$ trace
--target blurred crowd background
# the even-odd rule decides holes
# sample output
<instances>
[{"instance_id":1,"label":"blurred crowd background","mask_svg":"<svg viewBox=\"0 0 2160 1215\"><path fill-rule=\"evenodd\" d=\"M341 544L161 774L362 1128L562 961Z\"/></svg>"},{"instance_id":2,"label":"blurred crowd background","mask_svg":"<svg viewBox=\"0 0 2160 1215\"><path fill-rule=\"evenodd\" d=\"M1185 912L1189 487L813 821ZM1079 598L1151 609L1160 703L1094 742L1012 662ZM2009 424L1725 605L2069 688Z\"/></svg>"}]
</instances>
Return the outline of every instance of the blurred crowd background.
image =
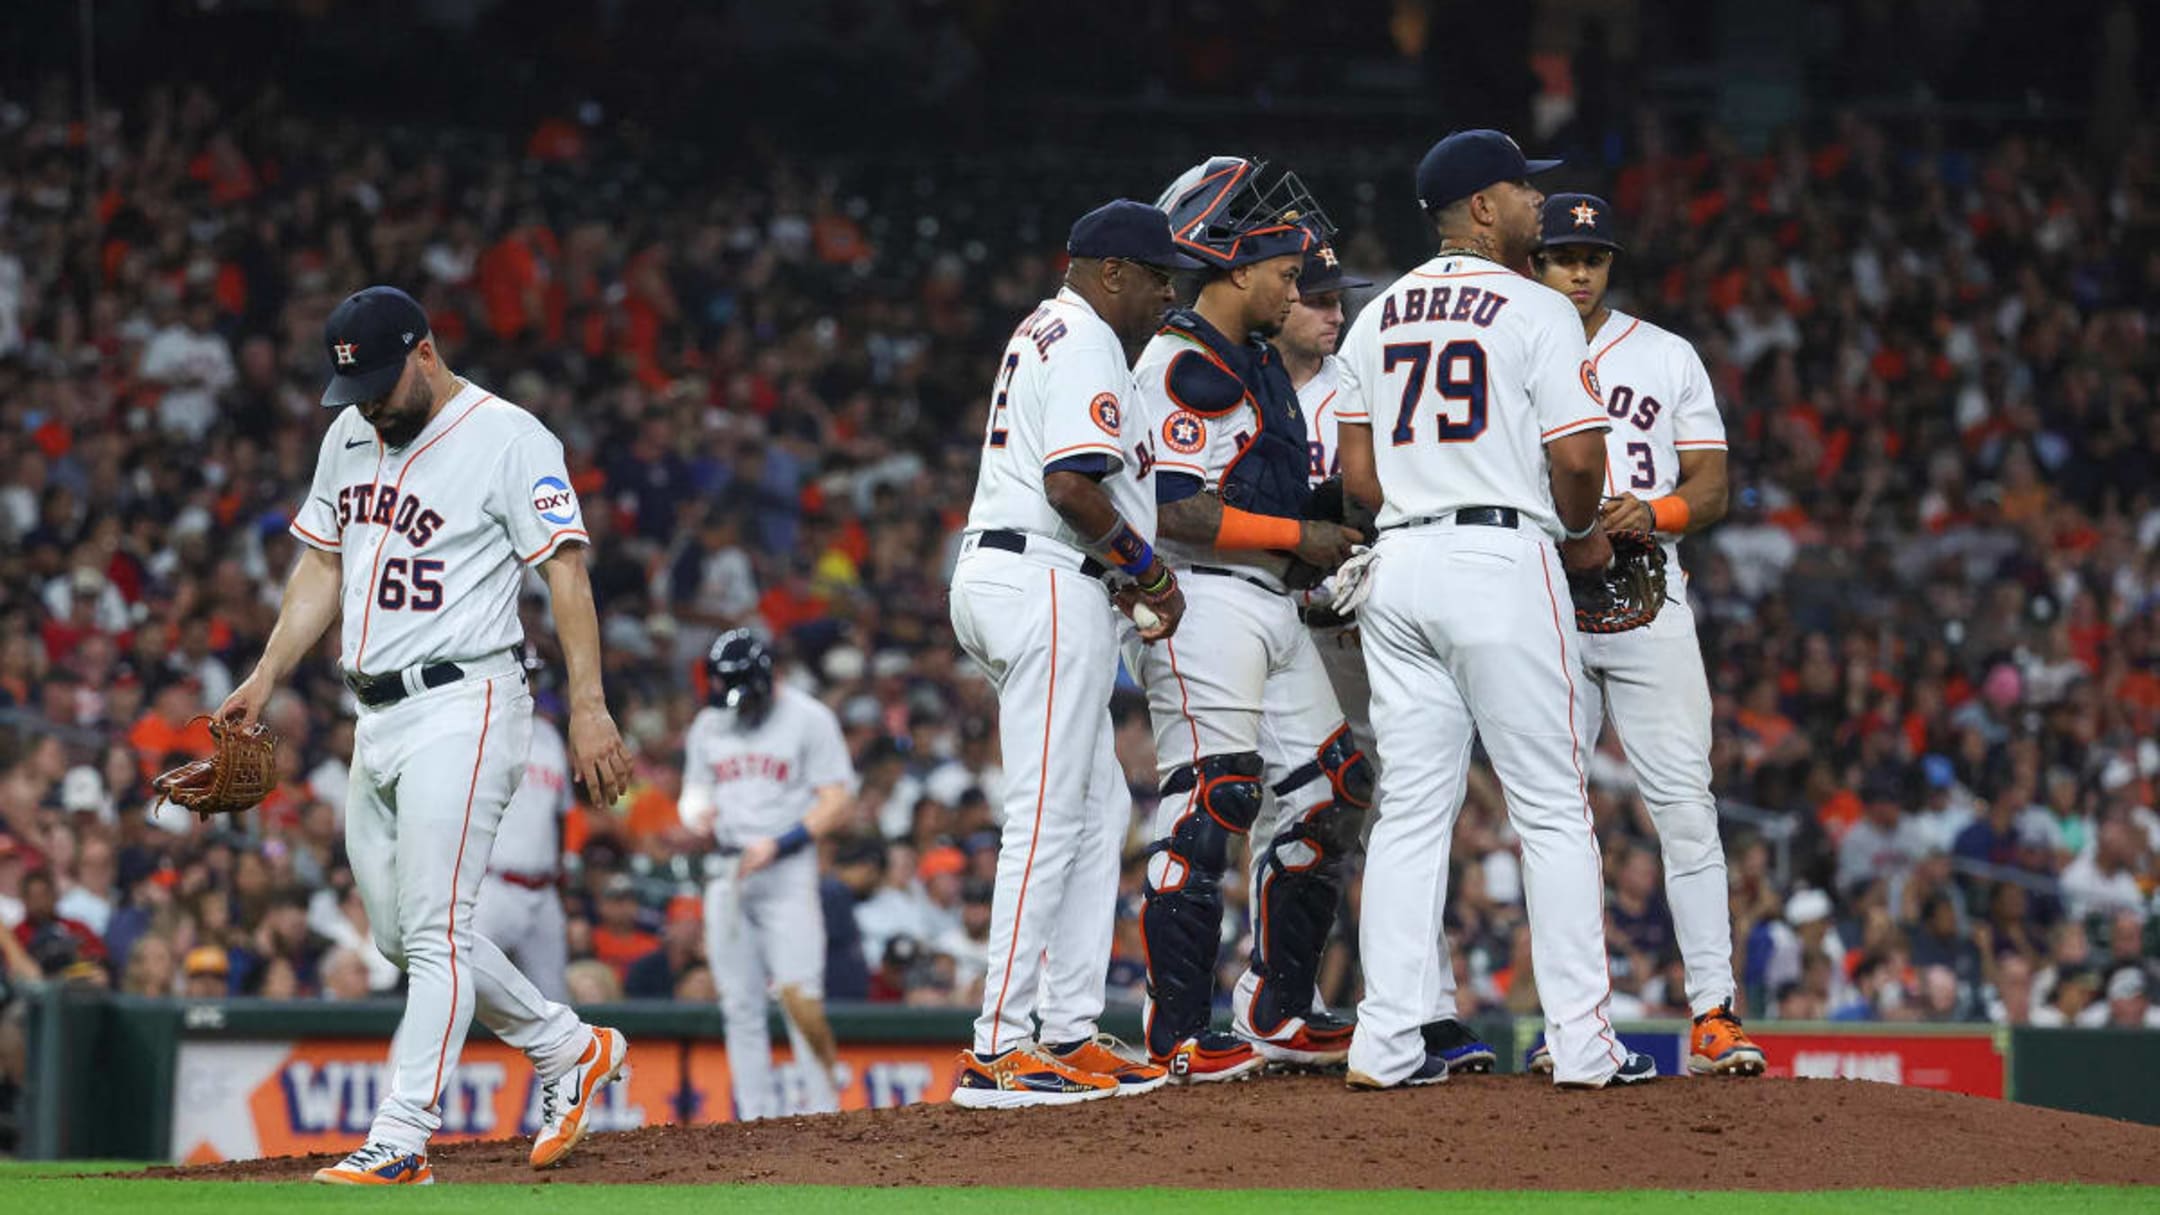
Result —
<instances>
[{"instance_id":1,"label":"blurred crowd background","mask_svg":"<svg viewBox=\"0 0 2160 1215\"><path fill-rule=\"evenodd\" d=\"M390 281L422 299L453 367L537 413L564 441L590 524L610 702L638 756L638 782L618 806L578 806L562 830L576 998L711 998L694 921L698 842L675 819L682 730L703 699L698 660L717 631L748 623L776 639L787 674L839 712L862 780L851 822L823 847L831 998L974 1008L996 859L1000 780L994 697L955 651L943 587L971 489L992 361L1011 324L1056 286L1069 218L1116 194L1145 197L1209 151L1278 153L1315 185L1355 270L1382 281L1424 256L1408 169L1445 128L1499 121L1571 159L1549 186L1604 193L1623 216L1615 302L1693 339L1710 370L1732 440L1733 516L1683 549L1711 678L1737 957L1749 1017L2154 1026L2160 760L2160 432L2151 326L2160 313L2160 129L2129 116L2142 69L2105 53L2065 118L2035 91L2017 105L1821 107L1725 123L1654 57L1640 24L1674 10L1710 12L1727 54L1733 5L1531 5L1525 70L1439 120L1370 102L1426 90L1443 3L1335 15L1314 38L1175 43L1056 122L982 108L1013 89L1076 87L1057 73L1017 84L1001 52L1034 37L1025 6L862 5L937 69L836 133L849 72L872 53L833 10L806 34L747 25L637 24L634 3L538 5L611 47L640 37L656 64L719 37L739 62L778 37L753 78L689 89L714 107L791 72L801 112L763 127L655 102L648 71L624 75L614 101L477 88L442 121L443 78L329 38L330 3L236 5L216 23L168 4L116 5L128 48L186 37L242 55L266 30L297 39L297 62L354 62L399 86L352 110L361 84L334 71L311 99L275 79L189 84L168 71L85 106L80 78L28 69L66 30L28 27L0 87L0 1000L41 979L159 995L345 1000L395 992L400 976L371 948L340 838L353 706L335 676L335 632L267 712L285 737L278 793L248 817L209 825L150 805L148 777L208 747L201 722L259 653L295 552L284 525L309 477L322 426L320 322L346 291ZM1680 1015L1686 1007L1651 827L1609 736L1593 771L1618 1016ZM1459 831L1450 917L1466 1013L1534 1010L1518 862L1497 785L1481 766ZM502 46L499 7L423 4L415 33L451 50ZM1155 801L1145 707L1127 683L1113 711L1139 824ZM1138 863L1126 865L1112 997L1139 999ZM1893 72L1871 54L1802 62L1800 97ZM1357 996L1354 879L1323 986L1341 1004ZM1932 87L1986 89L1986 39L1971 29ZM543 610L530 610L528 656L547 712L559 659ZM839 150L921 113L953 123L872 155ZM2074 4L2077 30L2120 38L2125 5ZM591 53L561 30L518 52L549 64ZM0 1100L19 1075L21 1043L0 1013ZM1328 82L1316 48L1371 69L1362 83ZM1235 892L1223 955L1234 975L1246 924ZM516 85L515 56L495 55L474 79ZM1603 14L1555 34L1554 12Z\"/></svg>"}]
</instances>

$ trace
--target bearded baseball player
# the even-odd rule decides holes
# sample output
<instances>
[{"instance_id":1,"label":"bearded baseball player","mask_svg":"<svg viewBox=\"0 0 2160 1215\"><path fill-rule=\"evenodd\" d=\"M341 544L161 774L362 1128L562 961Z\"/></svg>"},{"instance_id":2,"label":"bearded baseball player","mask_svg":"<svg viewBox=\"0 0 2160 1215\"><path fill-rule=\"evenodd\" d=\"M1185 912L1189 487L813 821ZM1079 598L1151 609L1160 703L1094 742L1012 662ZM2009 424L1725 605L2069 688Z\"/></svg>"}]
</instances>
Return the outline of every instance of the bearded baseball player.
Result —
<instances>
[{"instance_id":1,"label":"bearded baseball player","mask_svg":"<svg viewBox=\"0 0 2160 1215\"><path fill-rule=\"evenodd\" d=\"M524 642L516 602L524 569L538 568L547 583L567 666L571 765L596 803L610 804L628 783L630 761L603 700L598 627L584 560L587 536L558 441L528 412L453 374L436 348L424 310L401 290L375 286L350 295L330 316L324 333L333 373L322 404L340 411L326 430L312 487L290 526L304 546L261 661L218 712L249 723L342 609L341 670L360 708L346 813L346 845L378 948L409 975L407 1008L392 1044L390 1085L364 1145L314 1179L337 1184L429 1184L426 1144L441 1123L441 1099L473 1017L529 1057L543 1083L543 1122L529 1158L538 1169L554 1165L583 1137L594 1092L621 1072L627 1045L618 1031L585 1025L569 1007L546 999L475 926L474 905L504 811L526 770L534 714L516 649Z\"/></svg>"},{"instance_id":2,"label":"bearded baseball player","mask_svg":"<svg viewBox=\"0 0 2160 1215\"><path fill-rule=\"evenodd\" d=\"M1316 489L1341 474L1335 405L1341 388L1341 371L1336 353L1344 321L1344 292L1374 284L1345 274L1333 244L1321 244L1308 255L1299 284L1299 298L1275 341L1306 418L1310 461L1307 478ZM1343 612L1333 608L1338 580L1333 579L1299 595L1299 617L1306 624L1359 749L1369 757L1378 755L1370 711L1371 692L1355 611ZM1458 1019L1450 981L1442 1004L1424 1030L1429 1049L1447 1059L1451 1074L1493 1071L1498 1055Z\"/></svg>"},{"instance_id":3,"label":"bearded baseball player","mask_svg":"<svg viewBox=\"0 0 2160 1215\"><path fill-rule=\"evenodd\" d=\"M567 928L559 890L563 819L573 804L571 766L567 746L558 728L544 716L535 715L523 778L504 813L475 906L475 932L496 944L549 1000L566 1001Z\"/></svg>"},{"instance_id":4,"label":"bearded baseball player","mask_svg":"<svg viewBox=\"0 0 2160 1215\"><path fill-rule=\"evenodd\" d=\"M1726 866L1710 784L1711 699L1683 580L1683 593L1669 594L1654 621L1641 629L1581 637L1581 653L1588 677L1580 699L1585 741L1594 740L1607 710L1657 831L1693 1019L1688 1066L1696 1074L1760 1075L1766 1060L1731 1008L1735 994ZM1601 524L1609 530L1655 531L1661 536L1669 570L1679 571L1677 539L1715 524L1727 509L1727 444L1713 389L1701 360L1687 340L1605 303L1613 264L1620 250L1611 206L1593 195L1561 193L1544 202L1541 248L1532 261L1542 283L1567 296L1580 315L1610 423ZM1549 1064L1549 1055L1533 1055L1532 1067Z\"/></svg>"},{"instance_id":5,"label":"bearded baseball player","mask_svg":"<svg viewBox=\"0 0 2160 1215\"><path fill-rule=\"evenodd\" d=\"M1318 962L1336 912L1342 864L1372 793L1372 768L1349 733L1320 658L1290 596L1340 566L1361 534L1335 521L1303 519L1310 502L1306 424L1280 354L1270 343L1296 303L1307 254L1326 239L1326 218L1292 173L1263 186L1263 164L1218 156L1184 173L1162 196L1180 246L1205 267L1195 306L1172 311L1135 370L1161 452L1156 489L1163 549L1184 581L1191 646L1169 641L1144 653L1139 674L1149 696L1162 783L1141 916L1148 964L1147 1047L1180 1084L1236 1079L1273 1062L1310 1066L1340 1062L1349 1044L1350 1024L1313 1006ZM1210 1029L1223 906L1220 886L1234 840L1253 831L1270 789L1280 809L1253 849L1255 931L1249 967L1232 994L1234 1034Z\"/></svg>"},{"instance_id":6,"label":"bearded baseball player","mask_svg":"<svg viewBox=\"0 0 2160 1215\"><path fill-rule=\"evenodd\" d=\"M1612 553L1597 519L1608 426L1577 317L1563 296L1517 274L1539 237L1541 195L1527 180L1558 162L1529 160L1507 135L1480 129L1439 141L1417 166L1416 191L1439 236L1440 252L1365 305L1344 344L1337 416L1345 488L1378 512L1379 535L1358 616L1372 689L1385 807L1368 841L1365 906L1360 939L1366 984L1348 1064L1352 1087L1383 1088L1444 1082L1450 1067L1420 1034L1442 987L1438 951L1450 853L1474 739L1481 740L1505 789L1511 819L1522 845L1534 969L1561 1086L1593 1088L1654 1078L1654 1063L1624 1050L1609 1026L1602 874L1584 778L1580 657L1565 569L1603 570Z\"/></svg>"},{"instance_id":7,"label":"bearded baseball player","mask_svg":"<svg viewBox=\"0 0 2160 1215\"><path fill-rule=\"evenodd\" d=\"M809 1114L838 1111L837 1046L822 1006L825 950L807 945L825 941L815 842L836 827L849 810L856 775L836 716L822 702L797 688L775 685L773 654L757 635L739 628L716 639L707 658L708 700L686 731L680 815L686 827L714 838L704 902L707 954L724 1014L727 1054L737 1119L750 1120L797 1112L785 1107L772 1069L767 997L770 989L781 1006Z\"/></svg>"},{"instance_id":8,"label":"bearded baseball player","mask_svg":"<svg viewBox=\"0 0 2160 1215\"><path fill-rule=\"evenodd\" d=\"M1176 251L1162 211L1121 199L1082 216L1070 231L1065 286L1019 323L995 373L977 486L952 581L951 616L957 640L998 693L1005 815L993 900L982 1007L971 1048L959 1054L953 1104L996 1109L1068 1103L1146 1092L1164 1084L1166 1071L1133 1059L1116 1041L1096 1032L1110 955L1120 849L1131 803L1115 759L1109 705L1116 677L1121 607L1151 652L1177 629L1185 608L1178 580L1155 550L1154 451L1136 405L1129 359L1173 301L1172 272L1193 265Z\"/></svg>"}]
</instances>

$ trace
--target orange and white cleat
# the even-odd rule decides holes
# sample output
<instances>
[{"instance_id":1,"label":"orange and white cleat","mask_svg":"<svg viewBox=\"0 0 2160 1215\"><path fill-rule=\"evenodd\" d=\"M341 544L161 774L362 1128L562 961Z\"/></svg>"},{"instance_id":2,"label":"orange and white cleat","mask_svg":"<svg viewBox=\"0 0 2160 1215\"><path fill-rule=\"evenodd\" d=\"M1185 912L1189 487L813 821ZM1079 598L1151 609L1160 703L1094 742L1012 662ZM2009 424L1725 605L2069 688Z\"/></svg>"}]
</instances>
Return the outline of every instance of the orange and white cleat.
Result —
<instances>
[{"instance_id":1,"label":"orange and white cleat","mask_svg":"<svg viewBox=\"0 0 2160 1215\"><path fill-rule=\"evenodd\" d=\"M1150 1062L1166 1069L1172 1084L1191 1084L1238 1080L1260 1071L1268 1062L1246 1040L1227 1033L1208 1031L1179 1041L1168 1054L1157 1055L1151 1051Z\"/></svg>"},{"instance_id":2,"label":"orange and white cleat","mask_svg":"<svg viewBox=\"0 0 2160 1215\"><path fill-rule=\"evenodd\" d=\"M1109 1077L1118 1081L1118 1096L1129 1096L1153 1091L1169 1081L1168 1069L1136 1057L1136 1053L1112 1035L1098 1033L1095 1037L1066 1044L1045 1046L1046 1053L1054 1060L1079 1070Z\"/></svg>"},{"instance_id":3,"label":"orange and white cleat","mask_svg":"<svg viewBox=\"0 0 2160 1215\"><path fill-rule=\"evenodd\" d=\"M1766 1068L1765 1053L1749 1038L1740 1020L1732 1011L1730 1000L1694 1020L1690 1037L1689 1072L1699 1075L1722 1075L1755 1076L1763 1074Z\"/></svg>"},{"instance_id":4,"label":"orange and white cleat","mask_svg":"<svg viewBox=\"0 0 2160 1215\"><path fill-rule=\"evenodd\" d=\"M599 1089L619 1077L627 1055L627 1042L621 1033L610 1028L594 1027L587 1049L570 1069L544 1084L542 1095L542 1124L530 1154L530 1165L538 1170L552 1167L561 1161L588 1132L591 1101Z\"/></svg>"},{"instance_id":5,"label":"orange and white cleat","mask_svg":"<svg viewBox=\"0 0 2160 1215\"><path fill-rule=\"evenodd\" d=\"M313 1174L314 1183L361 1186L406 1185L432 1185L434 1178L424 1154L403 1151L386 1143L370 1140L338 1164L320 1169Z\"/></svg>"},{"instance_id":6,"label":"orange and white cleat","mask_svg":"<svg viewBox=\"0 0 2160 1215\"><path fill-rule=\"evenodd\" d=\"M968 1049L960 1052L951 1104L968 1109L1007 1109L1046 1105L1065 1105L1120 1095L1121 1083L1116 1077L1080 1068L1031 1045L985 1055Z\"/></svg>"}]
</instances>

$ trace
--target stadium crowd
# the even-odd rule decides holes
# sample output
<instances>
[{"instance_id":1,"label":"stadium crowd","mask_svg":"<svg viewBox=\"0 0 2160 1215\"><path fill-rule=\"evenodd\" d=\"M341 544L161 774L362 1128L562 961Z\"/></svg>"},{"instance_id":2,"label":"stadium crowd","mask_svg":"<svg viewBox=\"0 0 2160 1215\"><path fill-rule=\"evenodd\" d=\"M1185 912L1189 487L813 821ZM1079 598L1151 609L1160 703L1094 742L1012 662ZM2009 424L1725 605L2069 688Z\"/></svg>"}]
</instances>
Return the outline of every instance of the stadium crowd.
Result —
<instances>
[{"instance_id":1,"label":"stadium crowd","mask_svg":"<svg viewBox=\"0 0 2160 1215\"><path fill-rule=\"evenodd\" d=\"M517 136L364 131L188 91L155 91L101 132L101 192L82 193L80 130L54 96L0 104L0 930L0 994L40 977L146 994L352 999L393 990L400 977L370 946L339 828L354 708L335 674L334 634L266 714L284 736L279 791L245 819L211 824L151 803L148 777L208 746L201 721L254 661L295 553L285 529L321 435L322 317L347 290L392 281L421 298L455 367L537 412L564 440L590 523L610 698L640 765L631 793L563 824L575 998L710 998L695 927L695 841L674 817L682 730L702 700L700 656L720 629L750 623L777 639L793 678L839 712L862 780L851 825L823 847L830 997L974 1008L997 851L995 698L956 655L942 589L972 482L991 360L1009 325L1056 283L1059 243L999 230L925 231L914 190L782 166L670 188L639 172L640 149L571 120ZM1562 185L1605 192L1625 217L1617 302L1697 341L1733 435L1734 514L1686 553L1715 699L1717 791L1727 800L1732 905L1749 1017L2152 1025L2160 770L2160 410L2153 409L2151 321L2160 314L2160 144L2149 129L2114 158L2015 133L1975 148L1850 117L1756 153L1645 120L1608 169L1570 168ZM1678 961L1648 821L1609 735L1591 776L1606 866L1615 1016L1684 1014ZM1459 833L1450 919L1466 1014L1533 1010L1519 867L1498 786L1481 767ZM1126 687L1114 710L1138 814L1152 805L1153 758L1141 700ZM1112 995L1139 999L1138 862L1126 866ZM1331 1001L1355 999L1355 931L1341 931L1323 975ZM1351 232L1344 248L1373 273L1423 255ZM545 712L554 643L535 612L527 646ZM0 1090L20 1071L21 1040L0 1027Z\"/></svg>"}]
</instances>

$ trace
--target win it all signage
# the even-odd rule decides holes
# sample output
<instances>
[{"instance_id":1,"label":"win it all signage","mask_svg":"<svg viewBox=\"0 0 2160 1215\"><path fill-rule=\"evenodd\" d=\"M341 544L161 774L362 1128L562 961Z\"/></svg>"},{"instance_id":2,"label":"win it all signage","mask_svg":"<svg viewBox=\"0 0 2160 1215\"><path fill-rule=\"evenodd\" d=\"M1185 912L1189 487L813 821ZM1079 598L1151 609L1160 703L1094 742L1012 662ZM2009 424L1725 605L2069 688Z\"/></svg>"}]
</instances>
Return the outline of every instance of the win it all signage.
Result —
<instances>
[{"instance_id":1,"label":"win it all signage","mask_svg":"<svg viewBox=\"0 0 2160 1215\"><path fill-rule=\"evenodd\" d=\"M363 1141L391 1081L385 1042L380 1039L181 1043L177 1065L170 1152L173 1161L192 1164L320 1152L346 1152ZM601 1090L589 1115L595 1133L670 1123L707 1123L733 1120L733 1100L724 1050L716 1043L663 1040L635 1043L622 1080ZM531 1137L541 1124L539 1077L522 1054L491 1039L469 1041L442 1092L440 1141ZM843 1109L880 1108L945 1099L950 1094L952 1047L843 1045ZM783 1051L773 1070L784 1108L800 1110L803 1084Z\"/></svg>"}]
</instances>

